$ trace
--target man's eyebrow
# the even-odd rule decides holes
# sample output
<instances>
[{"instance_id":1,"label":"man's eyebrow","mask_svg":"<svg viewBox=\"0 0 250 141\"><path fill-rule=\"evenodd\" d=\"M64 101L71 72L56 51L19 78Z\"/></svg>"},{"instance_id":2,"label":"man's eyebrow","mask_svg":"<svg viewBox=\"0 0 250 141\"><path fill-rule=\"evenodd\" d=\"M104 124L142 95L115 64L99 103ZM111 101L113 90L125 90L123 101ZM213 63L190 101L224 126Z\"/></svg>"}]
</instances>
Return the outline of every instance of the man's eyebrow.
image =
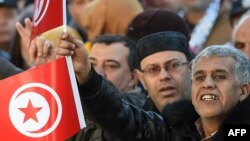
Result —
<instances>
[{"instance_id":1,"label":"man's eyebrow","mask_svg":"<svg viewBox=\"0 0 250 141\"><path fill-rule=\"evenodd\" d=\"M89 59L92 60L98 60L95 58L90 56Z\"/></svg>"},{"instance_id":2,"label":"man's eyebrow","mask_svg":"<svg viewBox=\"0 0 250 141\"><path fill-rule=\"evenodd\" d=\"M120 65L120 63L118 61L110 59L104 61L110 63L116 63L114 64Z\"/></svg>"},{"instance_id":3,"label":"man's eyebrow","mask_svg":"<svg viewBox=\"0 0 250 141\"><path fill-rule=\"evenodd\" d=\"M223 73L227 73L227 71L223 69L218 69L213 72L218 72L218 73L222 72Z\"/></svg>"},{"instance_id":4,"label":"man's eyebrow","mask_svg":"<svg viewBox=\"0 0 250 141\"><path fill-rule=\"evenodd\" d=\"M176 61L180 61L181 63L181 60L177 58L173 58L173 59L168 60L165 62L163 63L166 64L170 64L172 62ZM152 63L150 64L145 65L147 66L156 65L160 65L157 63Z\"/></svg>"},{"instance_id":5,"label":"man's eyebrow","mask_svg":"<svg viewBox=\"0 0 250 141\"><path fill-rule=\"evenodd\" d=\"M214 71L212 72L219 73L226 73L228 72L224 69L217 69ZM195 76L199 74L203 74L205 72L203 70L199 70L195 72L194 75Z\"/></svg>"},{"instance_id":6,"label":"man's eyebrow","mask_svg":"<svg viewBox=\"0 0 250 141\"><path fill-rule=\"evenodd\" d=\"M195 76L199 74L201 74L205 72L203 70L199 70L195 72L194 75Z\"/></svg>"}]
</instances>

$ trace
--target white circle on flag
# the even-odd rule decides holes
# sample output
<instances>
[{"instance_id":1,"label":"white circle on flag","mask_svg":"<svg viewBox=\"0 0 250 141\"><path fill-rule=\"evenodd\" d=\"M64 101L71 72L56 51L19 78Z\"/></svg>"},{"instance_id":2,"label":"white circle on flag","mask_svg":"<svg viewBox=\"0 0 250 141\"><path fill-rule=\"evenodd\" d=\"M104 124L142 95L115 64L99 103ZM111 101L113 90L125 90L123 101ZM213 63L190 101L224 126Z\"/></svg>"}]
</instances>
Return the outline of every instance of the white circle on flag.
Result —
<instances>
[{"instance_id":1,"label":"white circle on flag","mask_svg":"<svg viewBox=\"0 0 250 141\"><path fill-rule=\"evenodd\" d=\"M49 6L50 0L38 0L33 4L35 4L34 7L33 24L34 23L33 25L36 26L39 24L45 15L47 11Z\"/></svg>"},{"instance_id":2,"label":"white circle on flag","mask_svg":"<svg viewBox=\"0 0 250 141\"><path fill-rule=\"evenodd\" d=\"M35 138L45 136L52 132L58 125L61 119L62 113L62 105L59 97L57 93L50 87L44 84L40 83L30 83L24 85L20 87L16 90L11 98L9 105L9 115L12 123L17 130L24 135ZM51 111L49 103L50 99L46 100L46 98L42 95L38 93L34 92L22 92L25 90L29 88L35 88L37 87L43 89L51 94L50 98L52 98L57 102L52 104L56 104L58 112L55 114L56 118L54 122L55 123L49 123L50 126L48 126L48 121L51 116L50 113L55 111ZM35 120L30 118L25 120L25 116L26 116L20 109L27 107L28 103L33 107L39 107L40 110L35 114Z\"/></svg>"}]
</instances>

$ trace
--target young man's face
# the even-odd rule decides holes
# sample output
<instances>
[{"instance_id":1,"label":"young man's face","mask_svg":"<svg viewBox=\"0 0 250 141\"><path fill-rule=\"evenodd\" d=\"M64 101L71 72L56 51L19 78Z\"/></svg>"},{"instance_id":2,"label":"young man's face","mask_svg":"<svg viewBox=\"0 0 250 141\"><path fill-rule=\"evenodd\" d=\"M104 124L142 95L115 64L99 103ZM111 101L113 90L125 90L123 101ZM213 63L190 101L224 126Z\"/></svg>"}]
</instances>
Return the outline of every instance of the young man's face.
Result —
<instances>
[{"instance_id":1,"label":"young man's face","mask_svg":"<svg viewBox=\"0 0 250 141\"><path fill-rule=\"evenodd\" d=\"M235 35L235 39L234 44L235 47L240 50L246 55L249 60L250 58L250 18L244 22L238 29L238 30Z\"/></svg>"},{"instance_id":2,"label":"young man's face","mask_svg":"<svg viewBox=\"0 0 250 141\"><path fill-rule=\"evenodd\" d=\"M192 82L192 102L196 110L202 119L223 119L233 107L243 99L244 99L244 93L247 93L244 91L248 86L248 84L242 86L236 79L234 72L234 66L236 62L232 57L225 57L211 56L213 57L205 58L203 57L199 59L193 71Z\"/></svg>"},{"instance_id":3,"label":"young man's face","mask_svg":"<svg viewBox=\"0 0 250 141\"><path fill-rule=\"evenodd\" d=\"M90 60L93 66L97 72L98 73L106 78L121 91L125 92L132 89L132 88L135 84L135 79L132 72L129 67L128 61L129 49L125 47L123 43L113 43L109 45L102 43L95 43L92 48L89 55Z\"/></svg>"},{"instance_id":4,"label":"young man's face","mask_svg":"<svg viewBox=\"0 0 250 141\"><path fill-rule=\"evenodd\" d=\"M159 111L161 111L164 106L168 104L172 103L182 98L187 97L190 95L191 82L190 77L190 70L188 66L187 60L184 54L178 51L164 51L155 53L146 57L140 62L141 70L142 71L138 71L138 77L147 91L149 95L152 99Z\"/></svg>"},{"instance_id":5,"label":"young man's face","mask_svg":"<svg viewBox=\"0 0 250 141\"><path fill-rule=\"evenodd\" d=\"M12 42L13 39L15 34L15 25L17 18L16 20L17 16L17 10L15 8L4 6L0 6L0 44L4 44L7 43Z\"/></svg>"}]
</instances>

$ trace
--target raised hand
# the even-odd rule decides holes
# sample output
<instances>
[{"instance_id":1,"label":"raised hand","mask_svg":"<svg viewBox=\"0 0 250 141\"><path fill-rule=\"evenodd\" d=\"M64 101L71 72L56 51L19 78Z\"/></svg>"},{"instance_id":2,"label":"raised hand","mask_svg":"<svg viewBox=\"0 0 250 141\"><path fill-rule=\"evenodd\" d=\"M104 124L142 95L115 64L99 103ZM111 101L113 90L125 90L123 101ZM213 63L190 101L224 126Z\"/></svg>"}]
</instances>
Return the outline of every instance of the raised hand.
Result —
<instances>
[{"instance_id":1,"label":"raised hand","mask_svg":"<svg viewBox=\"0 0 250 141\"><path fill-rule=\"evenodd\" d=\"M28 48L30 41L31 32L32 26L32 22L29 18L25 18L24 22L24 26L19 22L16 23L16 28L21 38L27 46Z\"/></svg>"},{"instance_id":2,"label":"raised hand","mask_svg":"<svg viewBox=\"0 0 250 141\"><path fill-rule=\"evenodd\" d=\"M56 54L54 46L53 48L53 43L50 41L45 39L44 37L40 36L41 37L36 37L31 43L29 49L29 55L32 62L34 64L37 66L40 65L47 63L56 59Z\"/></svg>"},{"instance_id":3,"label":"raised hand","mask_svg":"<svg viewBox=\"0 0 250 141\"><path fill-rule=\"evenodd\" d=\"M29 58L33 66L36 66L47 63L56 59L55 49L53 43L40 36L35 37L31 42L30 40L32 25L32 21L28 18L27 17L24 21L25 25L23 26L21 23L17 22L16 24L16 28L21 38L24 42L25 46L24 47L25 50L29 50L27 51L29 54Z\"/></svg>"},{"instance_id":4,"label":"raised hand","mask_svg":"<svg viewBox=\"0 0 250 141\"><path fill-rule=\"evenodd\" d=\"M88 54L83 42L73 37L72 34L68 33L62 33L58 42L56 51L57 57L66 56L72 56L74 70L77 76L77 78L80 84L83 84L88 78L89 73L91 68L91 66L90 62L88 58Z\"/></svg>"}]
</instances>

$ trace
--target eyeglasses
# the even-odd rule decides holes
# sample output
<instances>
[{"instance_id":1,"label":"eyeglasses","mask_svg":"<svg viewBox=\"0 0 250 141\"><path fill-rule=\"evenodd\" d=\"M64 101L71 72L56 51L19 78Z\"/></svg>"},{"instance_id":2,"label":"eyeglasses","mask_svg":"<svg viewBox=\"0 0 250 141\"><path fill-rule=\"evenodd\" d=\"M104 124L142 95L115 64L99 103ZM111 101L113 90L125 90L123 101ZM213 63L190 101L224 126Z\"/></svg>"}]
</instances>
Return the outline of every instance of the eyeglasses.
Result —
<instances>
[{"instance_id":1,"label":"eyeglasses","mask_svg":"<svg viewBox=\"0 0 250 141\"><path fill-rule=\"evenodd\" d=\"M163 68L170 73L171 73L171 74L180 72L181 69L182 71L182 66L189 64L188 62L182 62L184 63L180 62L175 61L165 64ZM140 71L143 72L145 75L150 76L154 76L158 75L161 71L162 67L158 65L154 64L153 65L149 65L144 69Z\"/></svg>"}]
</instances>

